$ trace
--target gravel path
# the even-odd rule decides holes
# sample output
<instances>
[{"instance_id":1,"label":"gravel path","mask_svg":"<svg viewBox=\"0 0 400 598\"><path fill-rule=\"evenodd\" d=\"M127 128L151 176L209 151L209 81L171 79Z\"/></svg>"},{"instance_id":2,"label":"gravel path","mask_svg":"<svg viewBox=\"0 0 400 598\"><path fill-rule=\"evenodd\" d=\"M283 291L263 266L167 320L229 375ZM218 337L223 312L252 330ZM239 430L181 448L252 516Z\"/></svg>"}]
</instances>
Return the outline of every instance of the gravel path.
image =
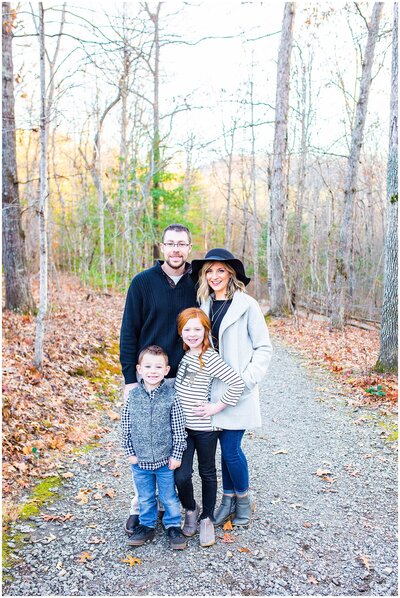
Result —
<instances>
[{"instance_id":1,"label":"gravel path","mask_svg":"<svg viewBox=\"0 0 400 598\"><path fill-rule=\"evenodd\" d=\"M10 595L288 595L397 595L397 570L396 513L397 469L395 452L382 439L376 418L365 412L346 406L344 389L325 371L308 368L306 360L274 340L275 351L268 378L263 386L264 428L254 433L246 433L244 443L250 465L252 489L257 505L252 526L231 531L228 543L222 541L224 532L218 530L218 543L207 549L200 549L197 536L190 540L186 551L171 552L160 524L154 543L138 548L127 547L123 527L127 517L130 489L130 474L119 447L118 423L97 449L65 461L65 471L74 473L63 486L63 498L43 510L47 515L74 515L65 521L44 521L40 516L14 526L16 530L27 533L26 544L16 552L21 561L11 572L15 581L5 582L3 593ZM130 555L137 557L142 563L132 566L119 560ZM79 504L76 497L81 489L86 489L87 504ZM78 562L85 551L95 558Z\"/></svg>"}]
</instances>

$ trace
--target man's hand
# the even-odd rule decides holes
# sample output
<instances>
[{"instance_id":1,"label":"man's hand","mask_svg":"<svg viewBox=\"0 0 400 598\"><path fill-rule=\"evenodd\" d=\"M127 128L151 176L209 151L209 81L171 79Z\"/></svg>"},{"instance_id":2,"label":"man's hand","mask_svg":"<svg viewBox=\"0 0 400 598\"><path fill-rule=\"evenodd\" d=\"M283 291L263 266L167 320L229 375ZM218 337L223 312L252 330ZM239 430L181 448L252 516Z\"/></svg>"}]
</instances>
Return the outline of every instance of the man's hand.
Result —
<instances>
[{"instance_id":1,"label":"man's hand","mask_svg":"<svg viewBox=\"0 0 400 598\"><path fill-rule=\"evenodd\" d=\"M219 401L216 403L209 403L211 402L199 403L193 410L194 414L203 418L209 417L225 409L228 405Z\"/></svg>"},{"instance_id":2,"label":"man's hand","mask_svg":"<svg viewBox=\"0 0 400 598\"><path fill-rule=\"evenodd\" d=\"M168 465L170 470L174 470L180 467L181 463L182 462L171 457L169 459Z\"/></svg>"},{"instance_id":3,"label":"man's hand","mask_svg":"<svg viewBox=\"0 0 400 598\"><path fill-rule=\"evenodd\" d=\"M133 464L137 464L138 463L138 459L137 456L131 455L127 457L129 458L128 459L129 463Z\"/></svg>"},{"instance_id":4,"label":"man's hand","mask_svg":"<svg viewBox=\"0 0 400 598\"><path fill-rule=\"evenodd\" d=\"M126 401L129 394L130 390L137 387L138 385L138 383L133 383L129 384L126 384L124 388L124 396L123 394L124 401Z\"/></svg>"}]
</instances>

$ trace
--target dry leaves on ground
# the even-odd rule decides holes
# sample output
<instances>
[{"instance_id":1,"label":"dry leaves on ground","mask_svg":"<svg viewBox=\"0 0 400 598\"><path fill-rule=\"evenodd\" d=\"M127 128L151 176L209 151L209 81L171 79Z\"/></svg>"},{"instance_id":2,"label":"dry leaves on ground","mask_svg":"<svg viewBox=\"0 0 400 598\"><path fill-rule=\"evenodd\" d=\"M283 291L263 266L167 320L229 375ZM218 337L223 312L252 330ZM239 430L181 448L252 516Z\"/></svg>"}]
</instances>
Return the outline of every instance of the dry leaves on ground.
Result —
<instances>
[{"instance_id":1,"label":"dry leaves on ground","mask_svg":"<svg viewBox=\"0 0 400 598\"><path fill-rule=\"evenodd\" d=\"M111 407L106 395L118 395L121 376L115 331L119 329L123 310L124 296L117 293L91 293L91 301L87 301L87 291L81 287L78 280L70 276L59 275L60 293L54 284L49 284L49 311L46 323L43 372L37 372L33 366L35 331L35 317L3 310L3 495L19 496L22 489L29 487L38 478L53 470L59 457L72 450L78 445L86 444L103 436L109 429L99 423L103 412L95 406ZM97 373L99 367L105 367L106 361L108 373L107 390ZM36 300L38 296L37 282L33 289Z\"/></svg>"},{"instance_id":2,"label":"dry leaves on ground","mask_svg":"<svg viewBox=\"0 0 400 598\"><path fill-rule=\"evenodd\" d=\"M121 558L120 560L122 563L126 563L130 565L130 567L134 567L135 565L139 565L142 563L141 559L129 555L125 558Z\"/></svg>"},{"instance_id":3,"label":"dry leaves on ground","mask_svg":"<svg viewBox=\"0 0 400 598\"><path fill-rule=\"evenodd\" d=\"M378 374L372 371L379 356L379 330L365 330L348 325L341 331L332 330L328 321L320 321L299 316L280 319L273 319L268 325L272 332L276 334L291 346L307 354L315 364L324 365L339 376L341 382L349 385L358 392L363 403L386 403L390 406L397 402L398 392L398 386L397 377L392 374Z\"/></svg>"}]
</instances>

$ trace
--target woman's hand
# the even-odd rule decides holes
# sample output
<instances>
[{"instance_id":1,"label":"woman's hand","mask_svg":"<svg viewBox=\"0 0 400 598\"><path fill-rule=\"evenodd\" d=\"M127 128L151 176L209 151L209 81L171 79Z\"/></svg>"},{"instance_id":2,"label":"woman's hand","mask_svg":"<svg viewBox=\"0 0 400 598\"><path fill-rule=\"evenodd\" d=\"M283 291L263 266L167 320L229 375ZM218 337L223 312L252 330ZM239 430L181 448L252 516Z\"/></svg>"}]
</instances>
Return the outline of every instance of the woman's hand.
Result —
<instances>
[{"instance_id":1,"label":"woman's hand","mask_svg":"<svg viewBox=\"0 0 400 598\"><path fill-rule=\"evenodd\" d=\"M226 408L228 406L224 403L220 401L216 403L209 403L211 402L200 403L193 409L193 413L199 417L204 418L212 416Z\"/></svg>"},{"instance_id":2,"label":"woman's hand","mask_svg":"<svg viewBox=\"0 0 400 598\"><path fill-rule=\"evenodd\" d=\"M137 464L138 463L138 459L137 456L131 455L127 457L129 458L128 459L129 463L133 464Z\"/></svg>"}]
</instances>

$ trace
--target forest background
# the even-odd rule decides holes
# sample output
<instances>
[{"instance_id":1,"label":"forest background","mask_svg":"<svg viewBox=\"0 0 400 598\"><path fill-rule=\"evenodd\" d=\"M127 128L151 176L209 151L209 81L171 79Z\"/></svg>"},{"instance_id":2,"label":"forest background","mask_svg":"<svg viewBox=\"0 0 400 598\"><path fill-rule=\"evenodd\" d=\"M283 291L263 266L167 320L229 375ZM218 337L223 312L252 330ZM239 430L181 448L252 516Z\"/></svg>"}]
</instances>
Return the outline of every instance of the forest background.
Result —
<instances>
[{"instance_id":1,"label":"forest background","mask_svg":"<svg viewBox=\"0 0 400 598\"><path fill-rule=\"evenodd\" d=\"M152 264L162 228L175 220L190 225L194 239L194 257L203 255L211 246L225 246L243 260L254 280L250 290L259 300L268 296L268 253L277 78L276 71L284 4L255 2L184 3L171 1L162 3L121 2L98 7L45 4L45 114L47 127L48 213L47 232L51 269L77 273L85 284L126 289L133 275ZM372 3L321 5L297 3L291 41L290 84L284 176L285 195L282 217L285 230L281 258L287 293L293 303L303 303L328 313L344 206L344 193ZM391 67L393 3L382 3L371 76L371 84L350 226L350 258L347 275L347 313L379 322L382 307ZM37 5L21 3L12 20L18 176L25 242L31 273L38 272L39 240L40 85Z\"/></svg>"},{"instance_id":2,"label":"forest background","mask_svg":"<svg viewBox=\"0 0 400 598\"><path fill-rule=\"evenodd\" d=\"M331 320L327 326L312 320L302 344L354 381L354 372L362 370L364 395L395 400L395 380L370 377L374 368L387 373L397 370L397 3L374 3L185 2L170 0L163 2L124 2L88 4L3 3L3 260L5 303L5 387L3 414L6 434L4 471L9 492L15 472L36 475L39 450L63 448L65 442L79 442L87 431L80 417L91 391L71 376L87 374L87 355L97 351L116 360L116 349L104 336L117 330L122 309L120 299L107 309L100 298L126 292L131 278L158 258L162 229L172 221L187 224L193 233L193 257L201 257L212 246L226 247L242 260L252 280L249 290L274 317L294 314L295 325L278 321L279 333L297 345L300 314L316 313ZM25 399L31 406L31 422L23 424ZM70 273L80 281L81 291L70 282ZM351 322L359 327L349 333L345 323Z\"/></svg>"}]
</instances>

